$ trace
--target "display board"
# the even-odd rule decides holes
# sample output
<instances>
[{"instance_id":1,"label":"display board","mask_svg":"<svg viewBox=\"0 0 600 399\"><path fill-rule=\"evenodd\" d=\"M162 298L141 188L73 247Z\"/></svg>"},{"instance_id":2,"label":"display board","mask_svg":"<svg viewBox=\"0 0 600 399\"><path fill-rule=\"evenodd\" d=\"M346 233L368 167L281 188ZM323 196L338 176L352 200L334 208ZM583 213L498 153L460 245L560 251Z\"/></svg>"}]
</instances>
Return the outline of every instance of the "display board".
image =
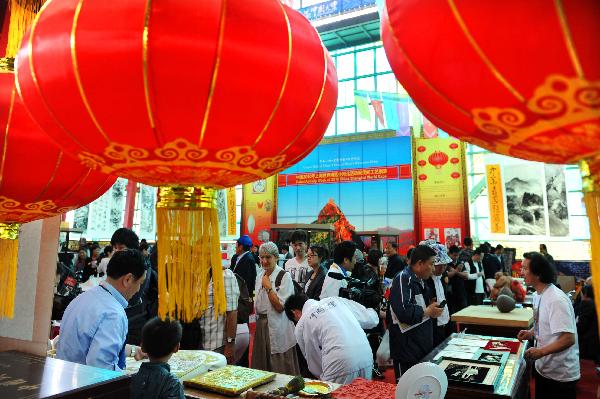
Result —
<instances>
[{"instance_id":1,"label":"display board","mask_svg":"<svg viewBox=\"0 0 600 399\"><path fill-rule=\"evenodd\" d=\"M254 244L265 242L270 240L270 225L275 222L276 209L277 205L277 179L275 175L271 177L243 185L242 218L241 234L246 234L250 236Z\"/></svg>"},{"instance_id":2,"label":"display board","mask_svg":"<svg viewBox=\"0 0 600 399\"><path fill-rule=\"evenodd\" d=\"M430 239L440 242L448 246L455 245L460 246L463 238L469 235L468 208L466 186L464 148L462 143L458 140L450 138L415 138L414 150L415 191L417 235L419 240Z\"/></svg>"},{"instance_id":3,"label":"display board","mask_svg":"<svg viewBox=\"0 0 600 399\"><path fill-rule=\"evenodd\" d=\"M409 137L398 137L393 133L385 135L379 134L348 135L325 141L295 166L286 170L279 175L277 223L337 223L336 232L338 239L352 239L358 242L355 232L386 229L397 232L400 237L401 254L414 242L414 223L411 160L411 142Z\"/></svg>"}]
</instances>

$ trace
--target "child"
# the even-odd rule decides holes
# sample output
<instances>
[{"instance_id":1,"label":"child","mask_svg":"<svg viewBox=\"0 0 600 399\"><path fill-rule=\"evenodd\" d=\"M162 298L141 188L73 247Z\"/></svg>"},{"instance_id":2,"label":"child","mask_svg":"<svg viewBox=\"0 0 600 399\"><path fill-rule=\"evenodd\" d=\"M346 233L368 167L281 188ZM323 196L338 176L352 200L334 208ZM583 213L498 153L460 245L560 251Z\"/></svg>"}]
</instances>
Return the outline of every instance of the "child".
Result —
<instances>
[{"instance_id":1,"label":"child","mask_svg":"<svg viewBox=\"0 0 600 399\"><path fill-rule=\"evenodd\" d=\"M157 398L172 399L185 399L182 385L178 379L170 373L170 367L167 363L171 356L179 350L182 333L182 328L179 322L167 320L163 321L155 317L147 322L142 329L142 349L148 356L150 361L142 364L137 374L132 377L131 386L131 399Z\"/></svg>"}]
</instances>

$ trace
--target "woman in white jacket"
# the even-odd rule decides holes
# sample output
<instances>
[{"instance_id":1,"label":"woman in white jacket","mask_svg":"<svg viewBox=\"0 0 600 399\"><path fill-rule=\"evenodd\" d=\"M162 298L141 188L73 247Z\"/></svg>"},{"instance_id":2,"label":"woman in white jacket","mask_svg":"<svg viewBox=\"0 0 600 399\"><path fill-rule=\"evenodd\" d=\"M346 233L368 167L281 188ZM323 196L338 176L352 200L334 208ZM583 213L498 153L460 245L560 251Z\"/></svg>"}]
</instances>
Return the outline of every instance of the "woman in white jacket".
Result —
<instances>
[{"instance_id":1,"label":"woman in white jacket","mask_svg":"<svg viewBox=\"0 0 600 399\"><path fill-rule=\"evenodd\" d=\"M300 372L295 346L294 325L287 317L284 311L284 305L287 298L294 294L294 288L291 276L277 265L278 255L278 249L275 243L267 242L260 246L259 255L262 271L257 275L255 290L256 332L255 330L252 359L252 368L297 376Z\"/></svg>"}]
</instances>

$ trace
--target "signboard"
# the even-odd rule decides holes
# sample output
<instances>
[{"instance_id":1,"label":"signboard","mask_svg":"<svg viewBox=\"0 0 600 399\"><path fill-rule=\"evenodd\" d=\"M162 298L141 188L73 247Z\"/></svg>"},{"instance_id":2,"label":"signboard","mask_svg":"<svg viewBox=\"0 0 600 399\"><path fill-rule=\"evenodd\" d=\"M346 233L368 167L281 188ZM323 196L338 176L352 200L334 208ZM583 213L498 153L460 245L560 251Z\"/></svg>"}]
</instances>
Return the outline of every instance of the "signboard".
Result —
<instances>
[{"instance_id":1,"label":"signboard","mask_svg":"<svg viewBox=\"0 0 600 399\"><path fill-rule=\"evenodd\" d=\"M243 185L242 218L242 234L246 234L250 236L254 244L265 242L270 240L270 225L275 222L277 199L276 201L277 180L277 176L272 176L266 179L262 179L248 184Z\"/></svg>"}]
</instances>

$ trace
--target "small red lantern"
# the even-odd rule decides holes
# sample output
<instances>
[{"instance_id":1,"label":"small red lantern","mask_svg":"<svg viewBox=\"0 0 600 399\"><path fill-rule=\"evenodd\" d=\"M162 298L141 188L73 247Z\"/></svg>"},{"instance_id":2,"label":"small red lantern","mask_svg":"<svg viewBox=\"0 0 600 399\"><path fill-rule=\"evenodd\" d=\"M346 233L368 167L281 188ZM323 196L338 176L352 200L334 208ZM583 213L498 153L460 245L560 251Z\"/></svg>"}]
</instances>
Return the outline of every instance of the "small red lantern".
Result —
<instances>
[{"instance_id":1,"label":"small red lantern","mask_svg":"<svg viewBox=\"0 0 600 399\"><path fill-rule=\"evenodd\" d=\"M424 160L420 160L419 162L418 160L418 165L421 167L423 167L428 163Z\"/></svg>"},{"instance_id":2,"label":"small red lantern","mask_svg":"<svg viewBox=\"0 0 600 399\"><path fill-rule=\"evenodd\" d=\"M453 164L458 164L460 162L459 158L454 157L450 159L450 162Z\"/></svg>"},{"instance_id":3,"label":"small red lantern","mask_svg":"<svg viewBox=\"0 0 600 399\"><path fill-rule=\"evenodd\" d=\"M418 176L419 180L422 180L423 181L427 179L427 175L425 174L421 174Z\"/></svg>"},{"instance_id":4,"label":"small red lantern","mask_svg":"<svg viewBox=\"0 0 600 399\"><path fill-rule=\"evenodd\" d=\"M449 148L454 150L458 148L458 144L456 143L451 143L449 146Z\"/></svg>"},{"instance_id":5,"label":"small red lantern","mask_svg":"<svg viewBox=\"0 0 600 399\"><path fill-rule=\"evenodd\" d=\"M17 59L17 77L24 102L35 119L65 150L93 168L160 187L157 208L157 225L159 264L159 313L189 321L199 316L207 305L208 267L216 277L222 273L214 189L232 186L265 178L291 166L308 154L320 142L335 109L337 97L337 78L334 66L316 31L303 15L275 0L231 1L222 0L204 1L170 0L155 2L144 0L121 0L117 2L94 0L54 0L45 4L24 41ZM226 311L222 279L215 278L215 307L218 313ZM168 274L172 284L167 287L165 263L174 271ZM209 249L202 249L198 242L205 243ZM191 253L190 259L177 255Z\"/></svg>"},{"instance_id":6,"label":"small red lantern","mask_svg":"<svg viewBox=\"0 0 600 399\"><path fill-rule=\"evenodd\" d=\"M441 167L447 163L449 158L447 154L443 152L439 151L434 151L428 158L429 163L435 167L437 169L441 169Z\"/></svg>"},{"instance_id":7,"label":"small red lantern","mask_svg":"<svg viewBox=\"0 0 600 399\"><path fill-rule=\"evenodd\" d=\"M417 150L418 152L422 152L426 151L426 147L424 146L419 146L418 148L417 146Z\"/></svg>"},{"instance_id":8,"label":"small red lantern","mask_svg":"<svg viewBox=\"0 0 600 399\"><path fill-rule=\"evenodd\" d=\"M460 173L456 172L453 172L451 175L451 176L453 179L457 179L461 176Z\"/></svg>"}]
</instances>

